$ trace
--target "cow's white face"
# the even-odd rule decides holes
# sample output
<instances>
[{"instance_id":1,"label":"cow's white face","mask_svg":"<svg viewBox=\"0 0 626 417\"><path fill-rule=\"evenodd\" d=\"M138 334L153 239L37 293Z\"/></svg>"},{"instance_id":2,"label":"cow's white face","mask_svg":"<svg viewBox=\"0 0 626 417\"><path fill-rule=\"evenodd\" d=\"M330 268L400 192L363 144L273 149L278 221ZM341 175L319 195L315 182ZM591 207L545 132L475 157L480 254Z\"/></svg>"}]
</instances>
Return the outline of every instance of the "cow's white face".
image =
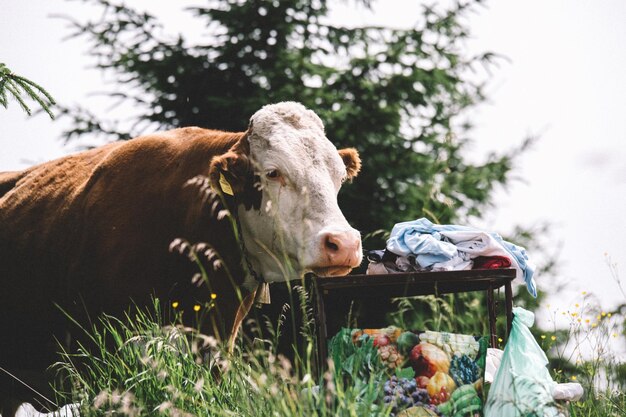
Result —
<instances>
[{"instance_id":1,"label":"cow's white face","mask_svg":"<svg viewBox=\"0 0 626 417\"><path fill-rule=\"evenodd\" d=\"M257 186L256 192L249 184L246 190L257 193L256 207L240 205L238 211L248 254L256 270L270 283L295 278L306 272L314 272L320 275L344 275L362 262L362 252L360 234L348 224L337 204L337 194L343 181L356 175L360 167L358 155L354 149L337 150L325 136L323 124L317 115L300 104L292 102L285 102L264 107L252 116L246 138L247 144L241 144L229 152L247 153Z\"/></svg>"}]
</instances>

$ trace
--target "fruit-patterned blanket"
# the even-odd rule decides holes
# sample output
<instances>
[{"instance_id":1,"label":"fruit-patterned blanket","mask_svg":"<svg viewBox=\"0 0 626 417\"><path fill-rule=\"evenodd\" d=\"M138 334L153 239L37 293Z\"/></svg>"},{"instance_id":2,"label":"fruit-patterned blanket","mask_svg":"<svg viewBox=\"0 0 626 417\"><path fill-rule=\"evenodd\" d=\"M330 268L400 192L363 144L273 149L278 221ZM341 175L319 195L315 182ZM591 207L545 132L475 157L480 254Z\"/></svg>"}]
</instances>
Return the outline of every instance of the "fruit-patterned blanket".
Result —
<instances>
[{"instance_id":1,"label":"fruit-patterned blanket","mask_svg":"<svg viewBox=\"0 0 626 417\"><path fill-rule=\"evenodd\" d=\"M388 368L388 378L383 385L383 403L390 405L392 409L392 416L402 417L421 416L472 417L482 416L483 400L483 385L485 365L488 342L486 337L430 331L407 331L394 327L379 329L351 329L352 342L357 346L366 343L372 343L377 348L380 359Z\"/></svg>"}]
</instances>

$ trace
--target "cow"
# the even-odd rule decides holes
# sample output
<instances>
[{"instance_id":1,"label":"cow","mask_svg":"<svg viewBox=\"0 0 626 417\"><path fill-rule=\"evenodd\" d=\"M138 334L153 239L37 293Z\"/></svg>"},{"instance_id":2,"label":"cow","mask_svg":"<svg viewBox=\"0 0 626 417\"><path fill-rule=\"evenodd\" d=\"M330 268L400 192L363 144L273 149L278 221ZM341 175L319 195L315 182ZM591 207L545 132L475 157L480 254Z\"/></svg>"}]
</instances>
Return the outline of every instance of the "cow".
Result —
<instances>
[{"instance_id":1,"label":"cow","mask_svg":"<svg viewBox=\"0 0 626 417\"><path fill-rule=\"evenodd\" d=\"M355 177L362 166L356 149L338 149L327 139L322 121L314 112L293 101L264 106L250 118L248 130L236 133L188 127L142 136L126 142L115 142L20 171L0 173L0 367L25 380L51 365L60 343L68 343L74 333L65 313L81 324L103 312L120 316L131 302L139 306L148 305L154 296L189 315L193 306L213 305L212 327L204 330L225 340L234 335L260 284L286 281L310 272L327 276L345 275L362 262L361 234L349 225L338 206L337 194L343 182ZM176 250L186 246L180 238L201 243L208 277L209 289L197 287L191 279L199 270ZM21 385L0 369L0 405L8 416ZM195 187L205 181L215 193L211 199L206 187Z\"/></svg>"}]
</instances>

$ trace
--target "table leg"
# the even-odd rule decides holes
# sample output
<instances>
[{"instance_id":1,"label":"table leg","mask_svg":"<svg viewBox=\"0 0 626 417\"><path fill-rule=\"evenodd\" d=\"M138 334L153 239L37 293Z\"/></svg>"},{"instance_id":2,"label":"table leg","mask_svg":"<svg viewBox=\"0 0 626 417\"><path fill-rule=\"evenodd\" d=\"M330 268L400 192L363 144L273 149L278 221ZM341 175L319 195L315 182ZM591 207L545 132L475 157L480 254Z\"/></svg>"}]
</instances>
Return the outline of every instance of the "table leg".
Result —
<instances>
[{"instance_id":1,"label":"table leg","mask_svg":"<svg viewBox=\"0 0 626 417\"><path fill-rule=\"evenodd\" d=\"M491 284L487 292L487 299L489 319L490 337L490 343L492 348L495 348L497 346L496 323L496 318L497 320L495 309L494 293L494 289Z\"/></svg>"},{"instance_id":2,"label":"table leg","mask_svg":"<svg viewBox=\"0 0 626 417\"><path fill-rule=\"evenodd\" d=\"M511 281L507 281L505 284L505 303L507 322L507 339L512 329L512 322L513 318L512 309L512 292Z\"/></svg>"}]
</instances>

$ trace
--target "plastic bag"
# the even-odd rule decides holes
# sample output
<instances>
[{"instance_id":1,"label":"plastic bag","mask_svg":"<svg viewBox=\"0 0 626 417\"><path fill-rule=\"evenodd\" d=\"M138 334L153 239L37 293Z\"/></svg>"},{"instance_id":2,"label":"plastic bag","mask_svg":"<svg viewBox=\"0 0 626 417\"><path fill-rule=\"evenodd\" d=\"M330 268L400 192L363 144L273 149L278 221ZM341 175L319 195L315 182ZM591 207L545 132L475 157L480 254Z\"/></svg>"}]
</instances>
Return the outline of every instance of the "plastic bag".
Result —
<instances>
[{"instance_id":1,"label":"plastic bag","mask_svg":"<svg viewBox=\"0 0 626 417\"><path fill-rule=\"evenodd\" d=\"M485 417L512 417L533 416L556 417L561 415L552 396L552 390L556 384L552 379L547 368L548 360L545 354L536 342L529 329L534 324L534 313L517 307L513 309L514 316L512 329L503 354L502 360L490 389L485 409Z\"/></svg>"}]
</instances>

